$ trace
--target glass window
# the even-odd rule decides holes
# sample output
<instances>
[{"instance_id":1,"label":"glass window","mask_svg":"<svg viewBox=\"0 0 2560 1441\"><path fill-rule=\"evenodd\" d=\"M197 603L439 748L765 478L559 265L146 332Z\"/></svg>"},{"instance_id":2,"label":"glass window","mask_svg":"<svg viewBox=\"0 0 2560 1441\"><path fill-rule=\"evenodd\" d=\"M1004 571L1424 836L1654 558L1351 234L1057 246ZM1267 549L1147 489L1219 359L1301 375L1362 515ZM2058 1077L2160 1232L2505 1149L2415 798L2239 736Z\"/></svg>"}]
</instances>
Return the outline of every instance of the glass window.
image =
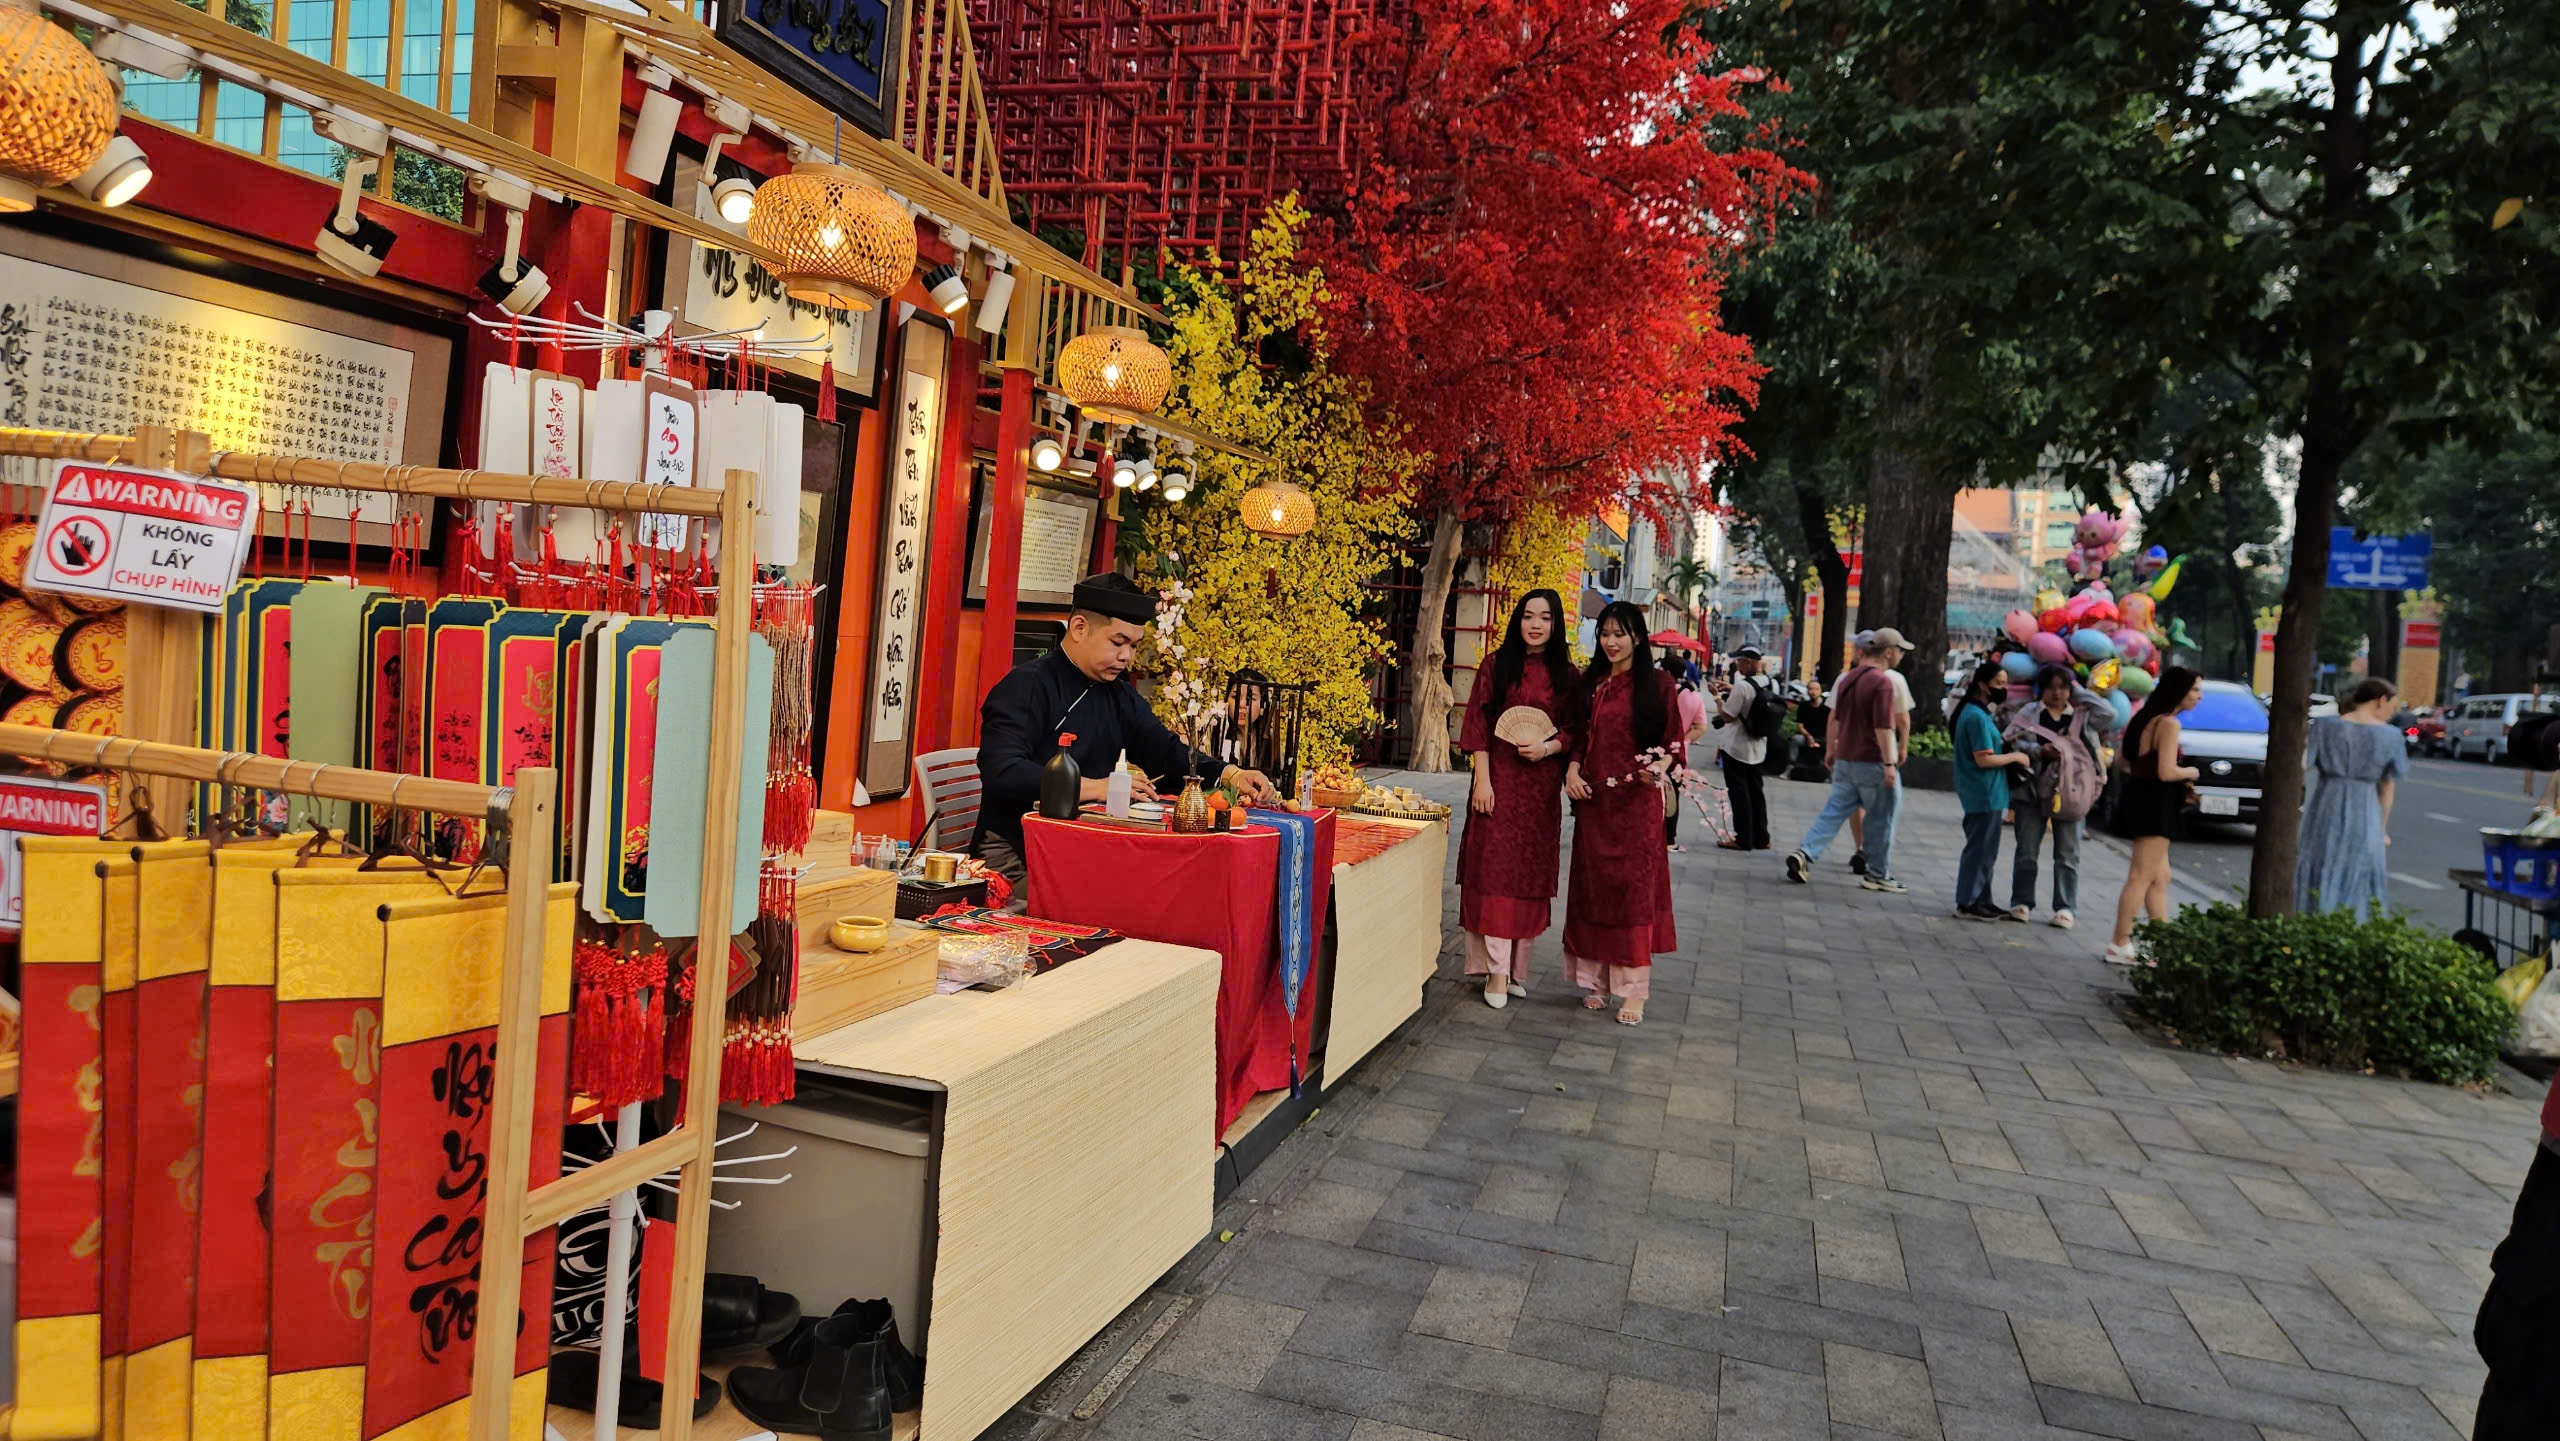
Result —
<instances>
[{"instance_id":1,"label":"glass window","mask_svg":"<svg viewBox=\"0 0 2560 1441\"><path fill-rule=\"evenodd\" d=\"M317 134L308 111L288 103L281 106L277 161L286 166L336 183L343 175L343 152L336 144Z\"/></svg>"},{"instance_id":2,"label":"glass window","mask_svg":"<svg viewBox=\"0 0 2560 1441\"><path fill-rule=\"evenodd\" d=\"M332 62L335 35L335 6L328 0L292 0L286 17L288 46L304 55L327 62Z\"/></svg>"},{"instance_id":3,"label":"glass window","mask_svg":"<svg viewBox=\"0 0 2560 1441\"><path fill-rule=\"evenodd\" d=\"M191 133L199 129L202 78L197 73L176 81L165 80L142 71L126 70L125 107L145 118L170 129Z\"/></svg>"},{"instance_id":4,"label":"glass window","mask_svg":"<svg viewBox=\"0 0 2560 1441\"><path fill-rule=\"evenodd\" d=\"M350 74L380 84L386 79L390 33L388 0L351 0L348 9L347 51L344 68Z\"/></svg>"},{"instance_id":5,"label":"glass window","mask_svg":"<svg viewBox=\"0 0 2560 1441\"><path fill-rule=\"evenodd\" d=\"M469 115L475 5L464 0L457 0L454 18L453 77L448 111L454 116L467 119Z\"/></svg>"},{"instance_id":6,"label":"glass window","mask_svg":"<svg viewBox=\"0 0 2560 1441\"><path fill-rule=\"evenodd\" d=\"M400 92L405 96L431 108L438 107L442 62L444 11L442 0L408 0L403 16L403 35L400 66Z\"/></svg>"},{"instance_id":7,"label":"glass window","mask_svg":"<svg viewBox=\"0 0 2560 1441\"><path fill-rule=\"evenodd\" d=\"M263 154L266 104L264 95L224 80L217 90L213 138L217 143L254 154Z\"/></svg>"},{"instance_id":8,"label":"glass window","mask_svg":"<svg viewBox=\"0 0 2560 1441\"><path fill-rule=\"evenodd\" d=\"M2195 707L2179 718L2186 730L2263 733L2268 729L2267 712L2252 695L2206 689Z\"/></svg>"}]
</instances>

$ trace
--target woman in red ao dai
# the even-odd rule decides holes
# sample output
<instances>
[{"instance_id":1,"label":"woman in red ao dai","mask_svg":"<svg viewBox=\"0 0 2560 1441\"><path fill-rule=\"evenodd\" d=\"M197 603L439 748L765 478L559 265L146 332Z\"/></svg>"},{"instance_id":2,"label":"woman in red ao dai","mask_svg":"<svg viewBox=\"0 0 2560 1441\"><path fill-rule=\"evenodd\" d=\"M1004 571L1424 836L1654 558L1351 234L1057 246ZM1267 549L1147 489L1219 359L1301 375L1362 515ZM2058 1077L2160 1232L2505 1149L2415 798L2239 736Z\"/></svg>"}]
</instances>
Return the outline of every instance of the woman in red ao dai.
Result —
<instances>
[{"instance_id":1,"label":"woman in red ao dai","mask_svg":"<svg viewBox=\"0 0 2560 1441\"><path fill-rule=\"evenodd\" d=\"M1457 865L1467 974L1482 978L1484 1002L1499 1010L1511 995L1525 996L1530 952L1535 938L1548 930L1557 883L1561 830L1560 795L1571 738L1567 728L1577 682L1563 630L1561 599L1552 589L1537 589L1519 601L1502 643L1485 664L1463 718L1460 747L1468 756L1475 776ZM1555 734L1527 744L1506 743L1493 733L1500 717L1512 707L1529 707L1545 714Z\"/></svg>"},{"instance_id":2,"label":"woman in red ao dai","mask_svg":"<svg viewBox=\"0 0 2560 1441\"><path fill-rule=\"evenodd\" d=\"M1661 840L1662 788L1681 744L1675 682L1655 667L1641 611L1627 602L1613 602L1602 612L1597 629L1598 652L1584 674L1565 793L1575 801L1576 822L1563 944L1573 979L1584 991L1586 1009L1605 1009L1605 995L1620 998L1619 1023L1638 1024L1648 995L1652 956L1677 949L1666 850Z\"/></svg>"}]
</instances>

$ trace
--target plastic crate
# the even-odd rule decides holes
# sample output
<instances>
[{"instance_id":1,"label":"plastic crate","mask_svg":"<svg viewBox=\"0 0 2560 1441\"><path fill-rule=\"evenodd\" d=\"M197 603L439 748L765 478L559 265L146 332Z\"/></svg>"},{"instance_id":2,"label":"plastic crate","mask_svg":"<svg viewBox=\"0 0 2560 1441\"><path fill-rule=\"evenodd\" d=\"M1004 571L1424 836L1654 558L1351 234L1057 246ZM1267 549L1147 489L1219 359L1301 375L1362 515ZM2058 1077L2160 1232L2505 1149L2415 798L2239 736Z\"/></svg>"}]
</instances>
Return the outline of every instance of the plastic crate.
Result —
<instances>
[{"instance_id":1,"label":"plastic crate","mask_svg":"<svg viewBox=\"0 0 2560 1441\"><path fill-rule=\"evenodd\" d=\"M2484 830L2482 834L2484 882L2491 888L2502 892L2516 893L2516 873L2526 853L2517 843L2517 838L2513 832L2492 833Z\"/></svg>"},{"instance_id":2,"label":"plastic crate","mask_svg":"<svg viewBox=\"0 0 2560 1441\"><path fill-rule=\"evenodd\" d=\"M2510 865L2507 889L2510 893L2527 900L2548 900L2560 898L2560 848L2518 848Z\"/></svg>"}]
</instances>

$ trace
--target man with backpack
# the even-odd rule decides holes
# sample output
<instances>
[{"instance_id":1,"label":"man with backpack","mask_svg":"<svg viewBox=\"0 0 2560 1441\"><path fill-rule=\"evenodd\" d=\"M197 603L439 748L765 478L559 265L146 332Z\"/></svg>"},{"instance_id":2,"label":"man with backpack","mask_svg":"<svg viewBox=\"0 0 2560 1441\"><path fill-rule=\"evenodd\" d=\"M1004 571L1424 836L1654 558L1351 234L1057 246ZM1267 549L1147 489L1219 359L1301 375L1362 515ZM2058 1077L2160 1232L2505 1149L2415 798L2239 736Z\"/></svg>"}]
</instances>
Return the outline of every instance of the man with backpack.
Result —
<instances>
[{"instance_id":1,"label":"man with backpack","mask_svg":"<svg viewBox=\"0 0 2560 1441\"><path fill-rule=\"evenodd\" d=\"M2040 852L2047 834L2051 833L2055 874L2052 892L2052 925L2065 930L2073 927L2084 821L2104 788L2105 774L2099 751L2099 698L2080 688L2070 669L2048 664L2036 674L2036 697L2018 710L2006 727L2005 738L2032 761L2013 796L2015 839L2009 920L2024 924L2033 912Z\"/></svg>"},{"instance_id":2,"label":"man with backpack","mask_svg":"<svg viewBox=\"0 0 2560 1441\"><path fill-rule=\"evenodd\" d=\"M1720 732L1718 743L1727 793L1733 812L1733 835L1719 842L1721 849L1762 850L1771 848L1763 772L1768 742L1782 727L1785 707L1775 688L1758 677L1763 657L1759 648L1745 644L1732 653L1733 678L1722 695L1714 725Z\"/></svg>"}]
</instances>

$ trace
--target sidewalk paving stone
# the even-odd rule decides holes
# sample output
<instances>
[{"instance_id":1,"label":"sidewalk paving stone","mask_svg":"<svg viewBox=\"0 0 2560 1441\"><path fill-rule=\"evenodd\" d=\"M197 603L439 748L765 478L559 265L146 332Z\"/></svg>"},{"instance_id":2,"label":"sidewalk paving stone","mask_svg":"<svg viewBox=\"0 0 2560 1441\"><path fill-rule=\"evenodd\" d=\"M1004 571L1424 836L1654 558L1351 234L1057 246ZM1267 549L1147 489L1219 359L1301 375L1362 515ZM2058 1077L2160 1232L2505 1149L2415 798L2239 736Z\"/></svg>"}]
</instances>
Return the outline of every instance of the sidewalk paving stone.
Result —
<instances>
[{"instance_id":1,"label":"sidewalk paving stone","mask_svg":"<svg viewBox=\"0 0 2560 1441\"><path fill-rule=\"evenodd\" d=\"M1958 835L1951 796L1908 794L1893 854L1907 897L1861 891L1835 851L1802 887L1786 881L1779 860L1821 802L1818 787L1770 782L1776 852L1744 856L1700 846L1671 859L1682 950L1657 961L1645 1023L1628 1029L1579 1010L1543 944L1527 997L1492 1011L1459 972L1453 884L1444 900L1446 948L1421 1016L1354 1070L1221 1212L1234 1241L1175 1284L1201 1299L1082 1433L1107 1441L1883 1441L2459 1441L2483 1376L2467 1331L2537 1131L2533 1101L2178 1050L2129 1017L2123 975L2097 960L2125 868L2120 845L2097 837L2084 848L2080 929L1971 923L1948 916ZM1463 781L1398 777L1447 800Z\"/></svg>"}]
</instances>

